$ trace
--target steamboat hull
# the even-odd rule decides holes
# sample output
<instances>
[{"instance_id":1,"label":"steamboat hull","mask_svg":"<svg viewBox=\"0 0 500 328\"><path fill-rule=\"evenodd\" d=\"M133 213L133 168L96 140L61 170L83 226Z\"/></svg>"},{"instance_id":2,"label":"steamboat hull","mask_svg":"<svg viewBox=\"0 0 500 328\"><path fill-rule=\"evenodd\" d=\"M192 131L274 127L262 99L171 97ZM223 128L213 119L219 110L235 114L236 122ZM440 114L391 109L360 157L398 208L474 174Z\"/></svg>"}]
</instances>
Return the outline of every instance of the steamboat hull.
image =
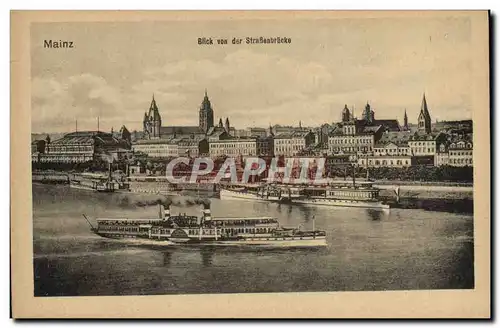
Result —
<instances>
[{"instance_id":1,"label":"steamboat hull","mask_svg":"<svg viewBox=\"0 0 500 328\"><path fill-rule=\"evenodd\" d=\"M294 200L293 203L298 204L310 206L327 206L348 207L361 208L374 209L389 210L390 206L381 202L373 202L353 201L333 200L313 199L311 200Z\"/></svg>"},{"instance_id":2,"label":"steamboat hull","mask_svg":"<svg viewBox=\"0 0 500 328\"><path fill-rule=\"evenodd\" d=\"M220 192L220 199L223 200L233 199L246 200L254 201L271 202L280 202L279 198L274 197L264 198L255 194L249 193L239 192L235 192L222 189Z\"/></svg>"},{"instance_id":3,"label":"steamboat hull","mask_svg":"<svg viewBox=\"0 0 500 328\"><path fill-rule=\"evenodd\" d=\"M137 236L115 235L97 232L96 235L105 238L110 239L114 241L123 243L129 245L133 245L156 246L168 246L175 245L175 243L169 240L158 240L147 238L149 237Z\"/></svg>"},{"instance_id":4,"label":"steamboat hull","mask_svg":"<svg viewBox=\"0 0 500 328\"><path fill-rule=\"evenodd\" d=\"M91 191L97 191L91 186L81 185L71 182L70 182L69 186L71 187L69 188L75 189Z\"/></svg>"},{"instance_id":5,"label":"steamboat hull","mask_svg":"<svg viewBox=\"0 0 500 328\"><path fill-rule=\"evenodd\" d=\"M241 246L239 247L247 246L263 248L299 248L322 247L327 247L326 238L322 237L319 237L314 239L284 238L279 238L275 240L260 240L256 239L229 241L215 241L209 245L222 246Z\"/></svg>"},{"instance_id":6,"label":"steamboat hull","mask_svg":"<svg viewBox=\"0 0 500 328\"><path fill-rule=\"evenodd\" d=\"M239 247L270 248L304 248L327 247L326 236L308 237L268 237L263 237L232 239L225 240L223 239L198 239L192 238L180 239L176 238L172 239L156 239L145 236L123 235L95 232L98 236L124 243L131 245L152 246L178 247L181 246L192 246Z\"/></svg>"},{"instance_id":7,"label":"steamboat hull","mask_svg":"<svg viewBox=\"0 0 500 328\"><path fill-rule=\"evenodd\" d=\"M103 193L132 193L127 189L97 189L91 186L82 185L70 183L70 185L69 185L71 189L75 189L89 191Z\"/></svg>"},{"instance_id":8,"label":"steamboat hull","mask_svg":"<svg viewBox=\"0 0 500 328\"><path fill-rule=\"evenodd\" d=\"M253 193L237 192L222 189L220 192L220 199L225 200L234 199L267 202L274 202L296 204L312 206L326 206L349 207L375 209L390 210L390 205L377 201L372 202L352 200L342 200L322 198L312 198L308 199L300 198L287 198L279 199L275 197L271 197L267 198Z\"/></svg>"}]
</instances>

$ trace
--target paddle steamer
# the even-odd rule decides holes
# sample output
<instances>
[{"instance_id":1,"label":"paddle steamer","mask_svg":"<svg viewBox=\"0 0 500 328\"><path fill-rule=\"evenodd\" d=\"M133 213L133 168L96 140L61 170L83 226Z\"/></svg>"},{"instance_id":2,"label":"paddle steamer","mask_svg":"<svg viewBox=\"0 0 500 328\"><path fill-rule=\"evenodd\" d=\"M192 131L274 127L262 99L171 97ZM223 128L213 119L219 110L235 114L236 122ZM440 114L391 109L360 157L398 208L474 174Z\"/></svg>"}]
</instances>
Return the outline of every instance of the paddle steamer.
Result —
<instances>
[{"instance_id":1,"label":"paddle steamer","mask_svg":"<svg viewBox=\"0 0 500 328\"><path fill-rule=\"evenodd\" d=\"M205 204L202 216L190 216L183 214L174 216L170 215L170 207L159 204L159 218L133 219L122 218L118 219L102 218L97 218L97 227L93 226L85 215L83 216L91 226L92 231L100 236L108 238L130 238L136 240L143 239L147 244L172 245L202 245L237 246L276 247L317 247L326 246L326 231L316 230L313 217L313 230L303 230L300 226L296 228L282 227L276 218L270 217L212 217L209 205Z\"/></svg>"}]
</instances>

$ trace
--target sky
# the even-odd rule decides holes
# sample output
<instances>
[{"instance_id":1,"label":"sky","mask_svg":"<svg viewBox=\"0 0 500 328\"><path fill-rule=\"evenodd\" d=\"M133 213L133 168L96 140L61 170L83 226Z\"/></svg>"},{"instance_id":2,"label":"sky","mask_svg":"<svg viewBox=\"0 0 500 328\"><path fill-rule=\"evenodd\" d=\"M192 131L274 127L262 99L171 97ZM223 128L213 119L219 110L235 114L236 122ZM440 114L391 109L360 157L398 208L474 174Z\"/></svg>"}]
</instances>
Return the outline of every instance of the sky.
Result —
<instances>
[{"instance_id":1,"label":"sky","mask_svg":"<svg viewBox=\"0 0 500 328\"><path fill-rule=\"evenodd\" d=\"M36 23L31 25L31 84L32 132L73 132L78 121L78 130L96 130L98 116L101 130L119 129L123 124L130 130L142 130L142 120L154 94L164 125L198 125L198 111L206 88L214 110L215 122L227 117L236 129L254 126L266 127L272 124L314 126L340 121L342 108L347 104L359 117L367 101L372 106L376 118L385 119L396 118L402 123L405 108L411 123L416 123L424 91L432 120L471 119L471 96L472 56L470 19L466 17L416 18L395 18L268 20L129 22ZM290 37L291 44L231 45L232 37L243 38L248 37ZM67 40L73 42L73 49L44 49L44 40ZM228 38L229 45L198 45L199 37Z\"/></svg>"}]
</instances>

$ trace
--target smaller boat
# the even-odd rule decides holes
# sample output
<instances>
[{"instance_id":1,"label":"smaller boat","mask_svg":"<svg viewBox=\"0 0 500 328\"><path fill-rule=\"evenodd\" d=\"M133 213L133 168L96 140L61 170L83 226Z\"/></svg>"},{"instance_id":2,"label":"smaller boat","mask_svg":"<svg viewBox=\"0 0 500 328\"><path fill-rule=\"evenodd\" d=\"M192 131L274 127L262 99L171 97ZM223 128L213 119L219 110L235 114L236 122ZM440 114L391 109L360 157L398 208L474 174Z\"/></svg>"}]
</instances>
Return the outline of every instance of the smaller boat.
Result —
<instances>
[{"instance_id":1,"label":"smaller boat","mask_svg":"<svg viewBox=\"0 0 500 328\"><path fill-rule=\"evenodd\" d=\"M112 178L111 165L110 163L108 174L102 173L78 173L70 174L69 181L70 188L80 189L101 192L128 192L130 188L128 183Z\"/></svg>"},{"instance_id":2,"label":"smaller boat","mask_svg":"<svg viewBox=\"0 0 500 328\"><path fill-rule=\"evenodd\" d=\"M240 185L232 184L221 185L220 199L235 199L285 203L316 206L329 206L346 207L367 208L385 210L390 210L390 205L380 200L379 195L380 190L373 187L373 183L369 181L362 181L355 183L343 180L332 180L320 185L294 184L279 183L256 185Z\"/></svg>"}]
</instances>

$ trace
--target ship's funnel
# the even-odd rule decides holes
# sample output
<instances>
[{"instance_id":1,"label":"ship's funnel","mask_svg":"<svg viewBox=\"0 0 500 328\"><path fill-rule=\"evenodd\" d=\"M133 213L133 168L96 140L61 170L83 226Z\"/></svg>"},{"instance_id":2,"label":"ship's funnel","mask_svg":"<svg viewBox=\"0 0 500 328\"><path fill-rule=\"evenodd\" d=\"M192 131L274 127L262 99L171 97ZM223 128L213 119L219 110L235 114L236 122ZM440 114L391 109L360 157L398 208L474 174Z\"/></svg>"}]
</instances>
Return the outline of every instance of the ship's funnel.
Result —
<instances>
[{"instance_id":1,"label":"ship's funnel","mask_svg":"<svg viewBox=\"0 0 500 328\"><path fill-rule=\"evenodd\" d=\"M163 219L164 213L163 215L164 209L164 208L159 202L158 205L158 217L161 221Z\"/></svg>"},{"instance_id":2,"label":"ship's funnel","mask_svg":"<svg viewBox=\"0 0 500 328\"><path fill-rule=\"evenodd\" d=\"M163 206L164 214L164 219L167 220L170 218L170 207L169 205L165 205Z\"/></svg>"},{"instance_id":3,"label":"ship's funnel","mask_svg":"<svg viewBox=\"0 0 500 328\"><path fill-rule=\"evenodd\" d=\"M211 213L210 204L204 204L203 214L203 218L205 222L210 221L211 221L212 218Z\"/></svg>"}]
</instances>

